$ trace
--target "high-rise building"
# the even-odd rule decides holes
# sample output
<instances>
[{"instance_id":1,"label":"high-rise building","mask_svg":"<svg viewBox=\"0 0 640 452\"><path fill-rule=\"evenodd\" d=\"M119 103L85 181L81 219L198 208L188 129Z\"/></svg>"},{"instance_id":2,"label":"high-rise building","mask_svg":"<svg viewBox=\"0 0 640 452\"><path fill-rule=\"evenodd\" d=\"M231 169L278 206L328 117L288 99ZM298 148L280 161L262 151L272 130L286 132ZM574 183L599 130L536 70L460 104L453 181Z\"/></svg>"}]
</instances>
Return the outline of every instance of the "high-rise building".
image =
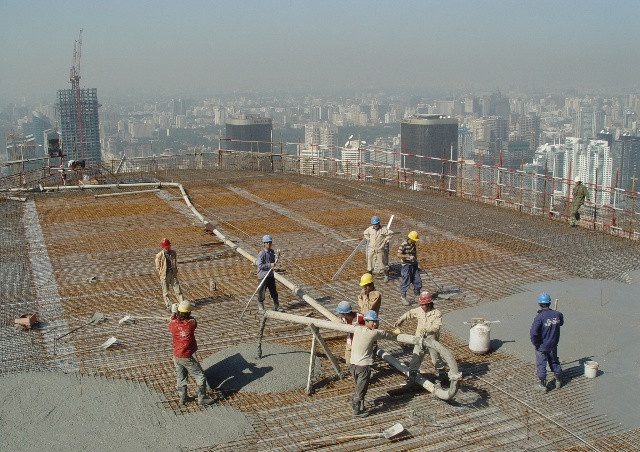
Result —
<instances>
[{"instance_id":1,"label":"high-rise building","mask_svg":"<svg viewBox=\"0 0 640 452\"><path fill-rule=\"evenodd\" d=\"M99 127L97 89L67 89L58 91L58 109L60 116L60 128L62 143L62 148L67 159L84 160L88 163L96 163L101 161L100 131Z\"/></svg>"},{"instance_id":2,"label":"high-rise building","mask_svg":"<svg viewBox=\"0 0 640 452\"><path fill-rule=\"evenodd\" d=\"M474 137L473 132L464 125L459 128L458 133L458 138L459 158L463 160L474 160L473 150L474 152Z\"/></svg>"},{"instance_id":3,"label":"high-rise building","mask_svg":"<svg viewBox=\"0 0 640 452\"><path fill-rule=\"evenodd\" d=\"M604 112L591 106L583 106L573 114L573 120L574 136L578 138L585 138L590 139L596 137L598 132L604 129Z\"/></svg>"},{"instance_id":4,"label":"high-rise building","mask_svg":"<svg viewBox=\"0 0 640 452\"><path fill-rule=\"evenodd\" d=\"M269 153L272 149L271 145L272 137L272 119L263 117L257 114L239 114L230 116L226 120L226 136L230 141L227 142L227 149L241 151L248 151Z\"/></svg>"},{"instance_id":5,"label":"high-rise building","mask_svg":"<svg viewBox=\"0 0 640 452\"><path fill-rule=\"evenodd\" d=\"M45 131L51 129L52 127L51 123L47 117L43 114L39 113L33 113L32 118L33 135L37 146L37 154L40 156L44 155L45 139Z\"/></svg>"},{"instance_id":6,"label":"high-rise building","mask_svg":"<svg viewBox=\"0 0 640 452\"><path fill-rule=\"evenodd\" d=\"M483 164L493 165L498 163L499 157L499 153L505 148L508 141L509 133L509 121L505 118L494 116L469 121L469 128L473 131L475 159Z\"/></svg>"},{"instance_id":7,"label":"high-rise building","mask_svg":"<svg viewBox=\"0 0 640 452\"><path fill-rule=\"evenodd\" d=\"M596 183L603 188L597 194L592 194L591 200L600 204L610 204L611 192L609 188L612 184L612 177L613 161L610 147L606 141L602 140L585 140L574 137L567 137L563 146L565 150L564 159L564 173L566 178L570 174L572 179L577 176L585 183Z\"/></svg>"},{"instance_id":8,"label":"high-rise building","mask_svg":"<svg viewBox=\"0 0 640 452\"><path fill-rule=\"evenodd\" d=\"M618 187L627 190L640 190L640 137L625 133L620 136L618 140L613 140L612 151L614 162L614 170L619 171L619 176Z\"/></svg>"},{"instance_id":9,"label":"high-rise building","mask_svg":"<svg viewBox=\"0 0 640 452\"><path fill-rule=\"evenodd\" d=\"M533 153L540 145L540 117L534 114L530 114L525 116L519 117L516 123L516 133L518 141L525 141L529 143L529 150Z\"/></svg>"},{"instance_id":10,"label":"high-rise building","mask_svg":"<svg viewBox=\"0 0 640 452\"><path fill-rule=\"evenodd\" d=\"M433 173L455 174L456 166L443 164L442 159L458 160L458 120L449 116L439 115L416 115L401 119L401 150L404 162L400 162L403 168L413 169Z\"/></svg>"},{"instance_id":11,"label":"high-rise building","mask_svg":"<svg viewBox=\"0 0 640 452\"><path fill-rule=\"evenodd\" d=\"M329 148L335 148L337 144L338 127L327 123L312 122L305 125L305 144L310 145L321 146Z\"/></svg>"}]
</instances>

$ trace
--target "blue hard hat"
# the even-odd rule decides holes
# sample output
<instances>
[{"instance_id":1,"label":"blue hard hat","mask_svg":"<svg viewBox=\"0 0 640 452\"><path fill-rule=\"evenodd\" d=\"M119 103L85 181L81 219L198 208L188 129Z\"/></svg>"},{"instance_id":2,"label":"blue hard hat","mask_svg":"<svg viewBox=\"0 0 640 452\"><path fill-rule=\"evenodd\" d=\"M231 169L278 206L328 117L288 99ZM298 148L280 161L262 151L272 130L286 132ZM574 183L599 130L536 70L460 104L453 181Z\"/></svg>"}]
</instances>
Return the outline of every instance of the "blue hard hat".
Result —
<instances>
[{"instance_id":1,"label":"blue hard hat","mask_svg":"<svg viewBox=\"0 0 640 452\"><path fill-rule=\"evenodd\" d=\"M371 223L372 225L379 224L380 222L380 218L377 216L372 216L371 219Z\"/></svg>"},{"instance_id":2,"label":"blue hard hat","mask_svg":"<svg viewBox=\"0 0 640 452\"><path fill-rule=\"evenodd\" d=\"M373 310L369 310L364 313L364 320L375 321L379 321L378 314Z\"/></svg>"},{"instance_id":3,"label":"blue hard hat","mask_svg":"<svg viewBox=\"0 0 640 452\"><path fill-rule=\"evenodd\" d=\"M545 292L538 294L538 304L550 304L551 302L551 298L549 294Z\"/></svg>"},{"instance_id":4,"label":"blue hard hat","mask_svg":"<svg viewBox=\"0 0 640 452\"><path fill-rule=\"evenodd\" d=\"M264 235L262 239L263 244L264 243L268 242L272 242L272 237L269 235Z\"/></svg>"},{"instance_id":5,"label":"blue hard hat","mask_svg":"<svg viewBox=\"0 0 640 452\"><path fill-rule=\"evenodd\" d=\"M339 314L348 314L352 312L352 308L349 302L347 301L342 301L338 303L338 304L335 311Z\"/></svg>"}]
</instances>

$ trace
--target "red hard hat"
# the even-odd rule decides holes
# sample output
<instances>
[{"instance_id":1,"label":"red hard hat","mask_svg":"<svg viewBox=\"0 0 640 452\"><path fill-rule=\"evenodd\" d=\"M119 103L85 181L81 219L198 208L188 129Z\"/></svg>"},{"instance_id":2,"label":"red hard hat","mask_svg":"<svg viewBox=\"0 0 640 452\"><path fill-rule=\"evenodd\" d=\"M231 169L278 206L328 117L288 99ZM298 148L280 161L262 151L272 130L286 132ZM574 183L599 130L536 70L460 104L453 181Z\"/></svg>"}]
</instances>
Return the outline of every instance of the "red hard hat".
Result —
<instances>
[{"instance_id":1,"label":"red hard hat","mask_svg":"<svg viewBox=\"0 0 640 452\"><path fill-rule=\"evenodd\" d=\"M171 245L171 243L168 238L163 238L160 243L162 248L169 248Z\"/></svg>"},{"instance_id":2,"label":"red hard hat","mask_svg":"<svg viewBox=\"0 0 640 452\"><path fill-rule=\"evenodd\" d=\"M418 304L421 305L425 305L433 303L431 294L428 292L422 292L419 296L418 300Z\"/></svg>"}]
</instances>

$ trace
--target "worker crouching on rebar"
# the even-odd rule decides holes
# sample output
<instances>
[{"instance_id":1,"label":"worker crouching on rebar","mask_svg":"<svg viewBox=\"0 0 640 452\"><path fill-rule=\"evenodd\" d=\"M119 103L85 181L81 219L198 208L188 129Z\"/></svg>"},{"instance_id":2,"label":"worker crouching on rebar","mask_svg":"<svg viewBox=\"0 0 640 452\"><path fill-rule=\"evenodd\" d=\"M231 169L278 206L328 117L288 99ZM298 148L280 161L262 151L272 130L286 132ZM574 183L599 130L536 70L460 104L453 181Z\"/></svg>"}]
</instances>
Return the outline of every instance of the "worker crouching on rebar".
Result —
<instances>
[{"instance_id":1,"label":"worker crouching on rebar","mask_svg":"<svg viewBox=\"0 0 640 452\"><path fill-rule=\"evenodd\" d=\"M396 256L402 260L401 273L401 281L400 285L401 299L402 304L407 306L411 303L407 300L406 293L410 285L413 283L414 295L418 296L422 287L422 282L420 277L416 243L419 239L417 231L410 231L406 240L402 242L398 249Z\"/></svg>"},{"instance_id":2,"label":"worker crouching on rebar","mask_svg":"<svg viewBox=\"0 0 640 452\"><path fill-rule=\"evenodd\" d=\"M373 363L373 346L376 341L380 339L390 339L394 337L391 333L377 329L379 322L378 314L372 310L365 312L363 318L365 323L364 326L356 326L353 337L350 364L350 372L354 380L355 388L352 403L352 411L354 415L363 416L368 414L365 408L365 399L371 374L371 366Z\"/></svg>"},{"instance_id":3,"label":"worker crouching on rebar","mask_svg":"<svg viewBox=\"0 0 640 452\"><path fill-rule=\"evenodd\" d=\"M184 302L179 304L172 304L171 309L172 314L168 327L172 335L173 349L173 359L175 367L177 379L177 387L179 394L179 401L180 405L185 405L187 400L187 380L189 373L196 382L197 388L197 400L199 405L208 405L213 401L206 396L206 379L202 368L198 360L194 355L197 350L197 345L195 337L195 330L198 326L195 318L191 317L192 305L188 302Z\"/></svg>"},{"instance_id":4,"label":"worker crouching on rebar","mask_svg":"<svg viewBox=\"0 0 640 452\"><path fill-rule=\"evenodd\" d=\"M158 273L161 284L164 299L167 311L170 311L172 305L169 296L169 289L172 288L179 304L184 302L178 278L177 255L175 251L171 249L171 244L168 238L163 238L160 242L162 249L155 257L155 266Z\"/></svg>"},{"instance_id":5,"label":"worker crouching on rebar","mask_svg":"<svg viewBox=\"0 0 640 452\"><path fill-rule=\"evenodd\" d=\"M405 320L417 319L417 325L415 335L424 339L424 337L438 341L442 324L442 315L440 311L434 308L432 297L429 292L422 292L418 299L419 306L406 312L394 324L395 327L400 327ZM407 384L412 385L416 382L416 378L425 355L426 350L421 341L420 343L415 345L409 367L409 375ZM446 382L448 377L445 371L445 363L441 358L438 352L434 349L428 348L433 365L440 375L438 377L441 383Z\"/></svg>"},{"instance_id":6,"label":"worker crouching on rebar","mask_svg":"<svg viewBox=\"0 0 640 452\"><path fill-rule=\"evenodd\" d=\"M259 312L264 312L265 289L268 289L273 302L275 311L281 311L274 273L274 269L277 262L277 258L276 254L272 248L272 237L269 235L265 235L262 240L263 244L263 248L259 253L255 261L257 268L257 274L259 282L258 297L258 306Z\"/></svg>"}]
</instances>

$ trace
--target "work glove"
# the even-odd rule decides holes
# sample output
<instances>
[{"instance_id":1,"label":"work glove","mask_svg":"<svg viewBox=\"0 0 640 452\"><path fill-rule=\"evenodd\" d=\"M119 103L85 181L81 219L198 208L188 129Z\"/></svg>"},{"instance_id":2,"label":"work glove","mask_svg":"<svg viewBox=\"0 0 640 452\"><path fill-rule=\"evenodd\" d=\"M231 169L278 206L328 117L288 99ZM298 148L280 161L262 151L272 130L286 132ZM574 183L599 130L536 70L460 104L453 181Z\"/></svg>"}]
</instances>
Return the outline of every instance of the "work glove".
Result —
<instances>
[{"instance_id":1,"label":"work glove","mask_svg":"<svg viewBox=\"0 0 640 452\"><path fill-rule=\"evenodd\" d=\"M173 303L171 306L171 312L172 314L176 314L178 311L178 305L177 303Z\"/></svg>"}]
</instances>

